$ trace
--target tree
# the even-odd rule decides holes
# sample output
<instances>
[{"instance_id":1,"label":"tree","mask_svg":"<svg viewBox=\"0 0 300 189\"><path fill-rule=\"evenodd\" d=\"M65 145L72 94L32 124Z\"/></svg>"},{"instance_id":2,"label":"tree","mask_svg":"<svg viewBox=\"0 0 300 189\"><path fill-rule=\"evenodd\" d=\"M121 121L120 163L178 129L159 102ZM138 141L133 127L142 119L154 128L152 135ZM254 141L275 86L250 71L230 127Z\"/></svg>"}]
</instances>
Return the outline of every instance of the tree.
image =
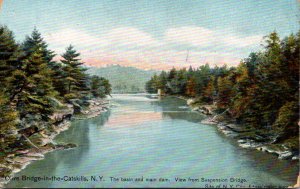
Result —
<instances>
[{"instance_id":1,"label":"tree","mask_svg":"<svg viewBox=\"0 0 300 189\"><path fill-rule=\"evenodd\" d=\"M62 56L63 59L60 61L64 64L63 71L65 72L66 88L68 98L72 98L81 97L83 93L89 90L88 87L88 77L86 73L85 74L86 69L82 67L83 64L78 57L80 56L80 53L77 53L77 52L71 44L70 46L66 48L66 51Z\"/></svg>"},{"instance_id":2,"label":"tree","mask_svg":"<svg viewBox=\"0 0 300 189\"><path fill-rule=\"evenodd\" d=\"M110 95L111 91L111 86L108 80L102 77L97 76L93 76L91 79L91 91L94 97L99 97L104 98L106 95Z\"/></svg>"},{"instance_id":3,"label":"tree","mask_svg":"<svg viewBox=\"0 0 300 189\"><path fill-rule=\"evenodd\" d=\"M57 62L53 60L56 54L51 50L48 47L48 45L44 40L39 32L35 27L33 31L30 36L26 36L26 38L22 45L22 48L24 52L24 57L28 57L32 55L33 52L39 51L43 60L46 62L48 67L51 71L51 75L54 89L62 96L64 96L67 92L65 88L66 83L65 79L66 77L62 64Z\"/></svg>"},{"instance_id":4,"label":"tree","mask_svg":"<svg viewBox=\"0 0 300 189\"><path fill-rule=\"evenodd\" d=\"M47 120L49 115L51 115L53 111L50 98L56 95L56 93L52 85L51 75L51 71L48 67L45 61L42 57L42 53L37 50L37 51L33 53L27 58L19 63L22 65L21 69L14 70L11 77L8 78L8 91L10 95L10 100L16 108L20 113L20 118L24 117L29 114L34 114L41 115L43 119Z\"/></svg>"},{"instance_id":5,"label":"tree","mask_svg":"<svg viewBox=\"0 0 300 189\"><path fill-rule=\"evenodd\" d=\"M147 82L146 83L145 88L148 93L157 93L157 91L161 85L159 77L158 78L157 74L154 74L153 78L152 76L151 79Z\"/></svg>"},{"instance_id":6,"label":"tree","mask_svg":"<svg viewBox=\"0 0 300 189\"><path fill-rule=\"evenodd\" d=\"M5 87L6 85L6 78L11 75L11 72L16 68L19 57L21 53L19 46L15 41L13 34L6 26L0 26L0 86Z\"/></svg>"},{"instance_id":7,"label":"tree","mask_svg":"<svg viewBox=\"0 0 300 189\"><path fill-rule=\"evenodd\" d=\"M194 77L191 77L188 81L187 83L186 90L185 94L188 96L195 97L196 95L196 82Z\"/></svg>"},{"instance_id":8,"label":"tree","mask_svg":"<svg viewBox=\"0 0 300 189\"><path fill-rule=\"evenodd\" d=\"M218 89L217 104L218 108L223 109L224 109L228 108L231 104L232 101L231 100L234 95L233 94L233 89L234 83L231 82L228 76L226 77L219 77L218 80Z\"/></svg>"},{"instance_id":9,"label":"tree","mask_svg":"<svg viewBox=\"0 0 300 189\"><path fill-rule=\"evenodd\" d=\"M23 44L22 45L23 51L24 51L26 56L30 56L31 54L36 52L38 50L41 54L42 59L51 67L55 62L52 61L52 60L55 55L54 51L52 51L48 49L48 45L41 36L41 35L37 29L35 27L31 35L32 36L26 36L26 38Z\"/></svg>"}]
</instances>

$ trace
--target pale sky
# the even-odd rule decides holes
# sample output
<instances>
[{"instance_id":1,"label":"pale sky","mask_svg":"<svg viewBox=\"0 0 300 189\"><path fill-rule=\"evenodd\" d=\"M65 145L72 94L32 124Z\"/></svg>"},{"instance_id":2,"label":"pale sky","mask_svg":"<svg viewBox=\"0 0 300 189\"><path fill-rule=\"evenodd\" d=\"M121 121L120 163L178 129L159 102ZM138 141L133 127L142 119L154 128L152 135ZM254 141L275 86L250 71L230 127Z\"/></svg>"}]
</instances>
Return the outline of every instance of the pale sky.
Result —
<instances>
[{"instance_id":1,"label":"pale sky","mask_svg":"<svg viewBox=\"0 0 300 189\"><path fill-rule=\"evenodd\" d=\"M299 2L295 0L227 0L128 0L25 0L4 0L0 17L0 23L6 25L14 32L16 39L21 42L36 26L50 46L59 56L70 43L81 53L81 58L89 65L101 67L110 64L118 64L126 66L133 66L144 69L168 69L172 67L186 67L190 65L197 67L206 63L221 65L225 63L231 66L237 65L241 59L246 58L250 52L261 49L262 37L275 30L283 37L299 31ZM190 58L185 62L188 49Z\"/></svg>"}]
</instances>

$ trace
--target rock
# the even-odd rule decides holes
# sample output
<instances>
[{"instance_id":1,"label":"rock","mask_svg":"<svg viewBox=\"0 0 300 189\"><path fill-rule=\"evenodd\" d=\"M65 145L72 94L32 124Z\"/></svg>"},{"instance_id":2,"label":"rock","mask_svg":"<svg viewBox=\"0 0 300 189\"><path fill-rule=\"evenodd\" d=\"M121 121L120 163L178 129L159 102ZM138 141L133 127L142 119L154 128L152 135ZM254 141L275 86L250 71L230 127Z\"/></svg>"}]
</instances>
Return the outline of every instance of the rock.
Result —
<instances>
[{"instance_id":1,"label":"rock","mask_svg":"<svg viewBox=\"0 0 300 189\"><path fill-rule=\"evenodd\" d=\"M10 158L15 157L15 154L11 154L7 155L7 158Z\"/></svg>"},{"instance_id":2,"label":"rock","mask_svg":"<svg viewBox=\"0 0 300 189\"><path fill-rule=\"evenodd\" d=\"M40 153L34 152L29 152L31 153L27 153L26 156L29 157L43 158L44 158L44 155Z\"/></svg>"},{"instance_id":3,"label":"rock","mask_svg":"<svg viewBox=\"0 0 300 189\"><path fill-rule=\"evenodd\" d=\"M67 149L71 149L77 147L77 145L75 144L70 143L66 144L58 144L54 147L57 149L63 150Z\"/></svg>"},{"instance_id":4,"label":"rock","mask_svg":"<svg viewBox=\"0 0 300 189\"><path fill-rule=\"evenodd\" d=\"M29 150L17 150L16 153L19 154L25 154L29 152Z\"/></svg>"},{"instance_id":5,"label":"rock","mask_svg":"<svg viewBox=\"0 0 300 189\"><path fill-rule=\"evenodd\" d=\"M187 101L187 105L190 105L195 103L195 100L193 99L188 99Z\"/></svg>"},{"instance_id":6,"label":"rock","mask_svg":"<svg viewBox=\"0 0 300 189\"><path fill-rule=\"evenodd\" d=\"M81 113L82 108L81 107L80 105L74 102L75 103L71 103L73 104L74 112L76 114Z\"/></svg>"},{"instance_id":7,"label":"rock","mask_svg":"<svg viewBox=\"0 0 300 189\"><path fill-rule=\"evenodd\" d=\"M26 163L40 159L42 158L36 157L28 157L24 156L26 157L18 157L14 158L14 162L18 163L22 165L26 164Z\"/></svg>"},{"instance_id":8,"label":"rock","mask_svg":"<svg viewBox=\"0 0 300 189\"><path fill-rule=\"evenodd\" d=\"M238 142L240 147L245 148L256 148L256 149L260 146L262 145L252 140L246 139L241 139L236 142Z\"/></svg>"},{"instance_id":9,"label":"rock","mask_svg":"<svg viewBox=\"0 0 300 189\"><path fill-rule=\"evenodd\" d=\"M200 108L199 107L195 107L191 110L194 111L199 111Z\"/></svg>"},{"instance_id":10,"label":"rock","mask_svg":"<svg viewBox=\"0 0 300 189\"><path fill-rule=\"evenodd\" d=\"M288 151L285 151L280 153L278 158L281 159L288 159L292 158L293 155L292 152Z\"/></svg>"}]
</instances>

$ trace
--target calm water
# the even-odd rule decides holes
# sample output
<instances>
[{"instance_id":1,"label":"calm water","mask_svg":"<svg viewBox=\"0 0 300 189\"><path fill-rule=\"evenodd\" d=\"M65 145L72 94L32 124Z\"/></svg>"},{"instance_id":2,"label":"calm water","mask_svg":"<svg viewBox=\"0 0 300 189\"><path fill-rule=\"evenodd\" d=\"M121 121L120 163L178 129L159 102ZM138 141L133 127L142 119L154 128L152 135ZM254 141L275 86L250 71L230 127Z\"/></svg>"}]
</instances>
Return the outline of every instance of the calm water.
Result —
<instances>
[{"instance_id":1,"label":"calm water","mask_svg":"<svg viewBox=\"0 0 300 189\"><path fill-rule=\"evenodd\" d=\"M224 184L234 187L238 185L246 186L250 184L260 186L271 185L289 185L294 184L298 170L298 163L280 160L269 154L239 148L234 141L224 137L218 132L214 126L208 126L199 123L203 117L187 108L185 101L169 97L162 100L150 99L142 95L115 95L113 100L118 106L96 118L84 120L74 121L70 129L62 133L56 138L57 142L77 143L78 147L72 150L58 151L47 154L44 160L36 161L14 176L21 179L22 175L47 177L84 176L90 181L21 181L11 181L6 187L148 187L160 187L164 186L181 187L203 187L207 184L215 185ZM110 177L121 178L139 178L143 177L143 181L111 181ZM210 179L222 179L224 182L201 182L201 178ZM246 179L246 183L230 182L230 178L237 178ZM91 181L91 176L103 176L104 181ZM176 182L176 177L188 179L184 182ZM146 181L146 178L159 179L155 181ZM159 178L169 179L160 182ZM193 182L188 178L197 179Z\"/></svg>"}]
</instances>

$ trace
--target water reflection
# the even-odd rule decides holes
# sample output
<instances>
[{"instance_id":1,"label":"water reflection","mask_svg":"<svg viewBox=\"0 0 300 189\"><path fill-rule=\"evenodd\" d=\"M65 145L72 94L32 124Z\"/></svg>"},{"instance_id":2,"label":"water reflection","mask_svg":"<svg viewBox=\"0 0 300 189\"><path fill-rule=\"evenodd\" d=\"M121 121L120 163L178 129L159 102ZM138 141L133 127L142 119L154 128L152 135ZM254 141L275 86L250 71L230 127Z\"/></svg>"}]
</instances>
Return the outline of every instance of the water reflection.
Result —
<instances>
[{"instance_id":1,"label":"water reflection","mask_svg":"<svg viewBox=\"0 0 300 189\"><path fill-rule=\"evenodd\" d=\"M77 120L72 122L72 126L66 131L61 133L55 138L55 142L60 143L64 143L64 142L77 144L78 147L68 150L64 150L56 151L46 154L44 159L40 161L36 161L31 164L25 169L15 175L15 177L21 177L22 175L31 176L53 176L76 175L80 174L80 170L78 170L78 165L83 164L86 159L89 155L90 145L90 125L96 125L103 126L109 119L110 115L110 111L106 111L100 116L91 119L83 120ZM10 188L27 187L55 187L54 183L55 184L60 184L50 181L37 182L25 181L19 182L15 181L11 181L6 187ZM66 171L61 168L68 168L69 172L63 173ZM61 185L55 186L57 187Z\"/></svg>"},{"instance_id":2,"label":"water reflection","mask_svg":"<svg viewBox=\"0 0 300 189\"><path fill-rule=\"evenodd\" d=\"M109 121L108 122L107 126L112 127L133 127L138 126L146 122L153 121L161 120L162 118L162 117L161 113L155 112L134 112L134 116L132 113L119 114L114 117L115 118Z\"/></svg>"},{"instance_id":3,"label":"water reflection","mask_svg":"<svg viewBox=\"0 0 300 189\"><path fill-rule=\"evenodd\" d=\"M62 142L75 143L79 145L76 149L64 151L58 151L48 154L44 160L35 162L17 175L31 175L35 176L44 175L97 175L123 177L136 177L141 176L174 178L175 176L186 177L224 178L237 177L249 179L249 183L266 184L270 183L288 185L294 184L298 170L297 163L277 160L275 156L251 150L246 150L237 146L236 141L223 136L215 127L199 124L203 117L182 107L186 105L185 101L174 98L164 98L160 101L152 99L148 100L145 96L137 95L131 96L114 96L113 101L120 105L98 117L86 120L74 121L71 128L60 135L56 140ZM109 181L100 183L90 182L77 183L73 182L56 183L42 182L37 183L27 182L10 182L9 187L130 187L171 187L197 187L204 187L203 183L178 183L174 182L168 183L113 183Z\"/></svg>"}]
</instances>

